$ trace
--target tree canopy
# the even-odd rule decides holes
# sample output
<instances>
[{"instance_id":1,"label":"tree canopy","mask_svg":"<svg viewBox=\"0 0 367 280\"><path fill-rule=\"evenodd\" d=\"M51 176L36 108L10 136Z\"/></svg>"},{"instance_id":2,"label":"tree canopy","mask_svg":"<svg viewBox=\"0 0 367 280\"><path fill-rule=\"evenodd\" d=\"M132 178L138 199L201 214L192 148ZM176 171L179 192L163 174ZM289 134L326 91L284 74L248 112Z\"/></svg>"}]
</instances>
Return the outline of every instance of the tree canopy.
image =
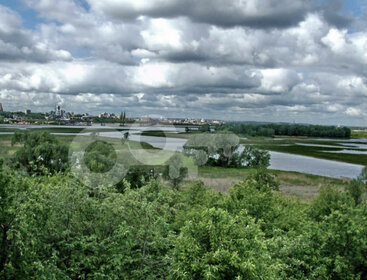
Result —
<instances>
[{"instance_id":1,"label":"tree canopy","mask_svg":"<svg viewBox=\"0 0 367 280\"><path fill-rule=\"evenodd\" d=\"M0 271L0 279L367 279L367 204L363 202L356 205L351 195L331 187L323 190L319 198L310 204L303 204L283 197L272 190L270 179L258 174L233 187L228 194L217 193L200 183L176 189L153 180L136 189L126 188L122 193L112 186L91 193L90 189L68 175L58 174L50 176L26 177L17 174L0 172L1 189L0 198L1 214L0 218L2 239Z\"/></svg>"}]
</instances>

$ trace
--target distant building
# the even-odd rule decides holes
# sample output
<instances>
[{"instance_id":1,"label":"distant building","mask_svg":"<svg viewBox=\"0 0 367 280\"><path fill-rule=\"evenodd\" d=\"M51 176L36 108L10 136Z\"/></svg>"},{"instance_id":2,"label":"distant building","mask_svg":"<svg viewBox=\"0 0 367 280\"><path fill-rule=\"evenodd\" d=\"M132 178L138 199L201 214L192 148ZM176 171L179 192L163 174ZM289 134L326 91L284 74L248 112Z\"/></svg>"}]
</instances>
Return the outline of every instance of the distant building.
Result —
<instances>
[{"instance_id":1,"label":"distant building","mask_svg":"<svg viewBox=\"0 0 367 280\"><path fill-rule=\"evenodd\" d=\"M100 118L110 118L110 114L106 112L102 113L101 113L97 116Z\"/></svg>"},{"instance_id":2,"label":"distant building","mask_svg":"<svg viewBox=\"0 0 367 280\"><path fill-rule=\"evenodd\" d=\"M29 109L27 109L24 111L25 115L31 114L31 110Z\"/></svg>"},{"instance_id":3,"label":"distant building","mask_svg":"<svg viewBox=\"0 0 367 280\"><path fill-rule=\"evenodd\" d=\"M0 112L3 112L2 102L1 104L0 102Z\"/></svg>"},{"instance_id":4,"label":"distant building","mask_svg":"<svg viewBox=\"0 0 367 280\"><path fill-rule=\"evenodd\" d=\"M61 115L61 109L60 105L56 105L55 108L55 115L58 117L62 116Z\"/></svg>"},{"instance_id":5,"label":"distant building","mask_svg":"<svg viewBox=\"0 0 367 280\"><path fill-rule=\"evenodd\" d=\"M85 113L81 116L81 120L85 121L89 121L90 117L88 113Z\"/></svg>"},{"instance_id":6,"label":"distant building","mask_svg":"<svg viewBox=\"0 0 367 280\"><path fill-rule=\"evenodd\" d=\"M22 116L17 114L13 114L12 119L13 117L13 120L20 122L22 122L26 120L25 116Z\"/></svg>"}]
</instances>

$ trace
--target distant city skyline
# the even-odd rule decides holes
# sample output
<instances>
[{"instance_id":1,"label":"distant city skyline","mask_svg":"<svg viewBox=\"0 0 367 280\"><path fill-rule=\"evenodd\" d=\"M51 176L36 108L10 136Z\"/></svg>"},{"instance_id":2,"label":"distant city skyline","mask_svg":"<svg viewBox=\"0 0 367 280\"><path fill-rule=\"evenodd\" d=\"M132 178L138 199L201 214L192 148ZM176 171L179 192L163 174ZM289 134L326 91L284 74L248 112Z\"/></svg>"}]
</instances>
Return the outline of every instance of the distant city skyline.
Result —
<instances>
[{"instance_id":1,"label":"distant city skyline","mask_svg":"<svg viewBox=\"0 0 367 280\"><path fill-rule=\"evenodd\" d=\"M53 114L56 116L63 117L65 113L69 117L72 115L81 115L85 114L96 117L109 117L114 116L112 117L120 118L119 117L122 111L120 111L120 113L103 111L98 113L85 112L85 111L81 112L77 112L67 111L66 108L61 107L61 105L56 104L53 109L52 109L48 111L39 111L35 112L30 109L18 110L11 110L7 112L24 112L25 114L36 113L40 113L48 115ZM188 119L203 120L206 118L201 117L197 118L189 117L176 117L178 116L168 117L164 116L155 114L144 114L142 115L125 115L127 119L128 118L140 118L163 119ZM222 120L220 119L207 119L210 120ZM1 104L0 102L0 109L2 109ZM126 114L126 111L123 112Z\"/></svg>"},{"instance_id":2,"label":"distant city skyline","mask_svg":"<svg viewBox=\"0 0 367 280\"><path fill-rule=\"evenodd\" d=\"M281 122L288 123L311 124L342 126L354 126L367 127L367 123L358 125L356 124L349 124L328 122L324 123L320 122L316 122L296 121L295 119L287 121L279 121L251 119L237 119L216 118L211 117L207 118L203 117L198 114L195 116L177 116L179 115L163 116L165 115L150 113L152 114L146 114L142 111L135 113L129 111L126 118L137 118L168 119L187 119L198 120L202 119L211 121L214 120L229 122L227 121L240 122L250 122L283 123ZM33 113L39 113L48 114L54 110L56 106L60 107L64 113L81 115L86 114L96 117L104 113L116 115L118 117L121 112L121 110L117 112L109 111L98 111L98 109L90 112L86 111L72 111L65 108L61 108L61 105L54 105L54 108L47 108L50 110L42 111L36 111L29 109L23 109L22 108L15 110L6 110L12 112L26 112L24 111L29 110Z\"/></svg>"},{"instance_id":3,"label":"distant city skyline","mask_svg":"<svg viewBox=\"0 0 367 280\"><path fill-rule=\"evenodd\" d=\"M132 115L159 115L165 117L220 119L231 121L265 121L322 124L367 125L367 3L363 0L348 1L344 0L311 1L297 0L246 0L242 1L232 0L144 0L140 1L122 0L61 0L57 1L45 0L0 0L0 100L5 110L43 112L58 103L70 111L95 114L106 111L117 114L122 107Z\"/></svg>"}]
</instances>

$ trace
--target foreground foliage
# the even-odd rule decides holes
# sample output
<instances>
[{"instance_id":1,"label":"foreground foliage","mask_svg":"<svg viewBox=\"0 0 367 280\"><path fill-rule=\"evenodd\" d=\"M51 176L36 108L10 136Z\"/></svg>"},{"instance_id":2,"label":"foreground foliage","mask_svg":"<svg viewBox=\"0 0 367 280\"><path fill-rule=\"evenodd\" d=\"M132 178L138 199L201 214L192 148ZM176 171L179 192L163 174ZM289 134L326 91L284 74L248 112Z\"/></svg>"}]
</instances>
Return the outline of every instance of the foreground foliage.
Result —
<instances>
[{"instance_id":1,"label":"foreground foliage","mask_svg":"<svg viewBox=\"0 0 367 280\"><path fill-rule=\"evenodd\" d=\"M271 190L276 187L272 178L260 171L241 184L235 185L227 195L214 192L200 183L182 187L178 189L163 185L155 180L144 183L142 187L134 189L127 187L120 191L114 186L101 189L88 188L69 176L60 174L34 177L23 177L16 173L0 172L0 220L1 226L0 279L367 279L367 204L362 200L357 204L350 192L342 192L331 187L323 190L318 198L309 206L284 198Z\"/></svg>"}]
</instances>

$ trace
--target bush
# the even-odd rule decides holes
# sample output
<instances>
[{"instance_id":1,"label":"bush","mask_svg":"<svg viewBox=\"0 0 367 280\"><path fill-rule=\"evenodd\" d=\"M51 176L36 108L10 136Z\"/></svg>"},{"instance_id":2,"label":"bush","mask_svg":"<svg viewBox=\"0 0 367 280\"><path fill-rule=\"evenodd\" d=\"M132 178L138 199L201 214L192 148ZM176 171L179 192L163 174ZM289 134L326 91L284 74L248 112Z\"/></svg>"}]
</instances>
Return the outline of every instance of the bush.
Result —
<instances>
[{"instance_id":1,"label":"bush","mask_svg":"<svg viewBox=\"0 0 367 280\"><path fill-rule=\"evenodd\" d=\"M12 144L21 143L24 145L16 152L15 152L11 159L11 166L16 169L24 169L31 174L38 174L40 175L48 173L55 173L65 171L68 165L68 147L59 142L56 137L46 132L38 133L34 132L30 133L27 132L23 133L16 132L13 136L12 140Z\"/></svg>"},{"instance_id":2,"label":"bush","mask_svg":"<svg viewBox=\"0 0 367 280\"><path fill-rule=\"evenodd\" d=\"M244 150L239 157L239 162L241 166L253 167L258 168L265 168L269 166L270 164L270 155L268 151L258 149L254 147L250 146L246 146Z\"/></svg>"},{"instance_id":3,"label":"bush","mask_svg":"<svg viewBox=\"0 0 367 280\"><path fill-rule=\"evenodd\" d=\"M174 154L166 163L166 166L163 175L164 178L172 182L172 185L177 189L179 185L184 179L187 175L188 171L187 167L184 167L183 163L182 156L178 154Z\"/></svg>"},{"instance_id":4,"label":"bush","mask_svg":"<svg viewBox=\"0 0 367 280\"><path fill-rule=\"evenodd\" d=\"M270 174L268 170L264 168L257 168L255 172L251 173L246 179L246 181L253 183L257 189L267 189L272 190L279 191L279 184L276 180L274 176Z\"/></svg>"},{"instance_id":5,"label":"bush","mask_svg":"<svg viewBox=\"0 0 367 280\"><path fill-rule=\"evenodd\" d=\"M174 260L171 275L171 279L272 279L275 275L275 269L270 262L270 257L267 251L264 236L260 228L251 217L248 216L246 212L242 212L240 216L234 216L224 210L221 209L209 208L196 213L191 220L186 223L176 241L173 253Z\"/></svg>"},{"instance_id":6,"label":"bush","mask_svg":"<svg viewBox=\"0 0 367 280\"><path fill-rule=\"evenodd\" d=\"M347 186L346 189L348 193L352 196L356 204L357 205L361 203L367 199L367 167L364 167L361 173L358 177L357 179L353 179Z\"/></svg>"},{"instance_id":7,"label":"bush","mask_svg":"<svg viewBox=\"0 0 367 280\"><path fill-rule=\"evenodd\" d=\"M87 167L93 172L99 173L103 173L107 172L112 169L116 162L117 155L112 145L104 141L98 140L92 143L86 148L84 156L84 160Z\"/></svg>"},{"instance_id":8,"label":"bush","mask_svg":"<svg viewBox=\"0 0 367 280\"><path fill-rule=\"evenodd\" d=\"M315 220L319 221L325 217L329 216L333 211L339 210L346 205L350 207L354 205L352 198L344 193L330 186L320 190L319 196L314 200L312 205L310 208L310 216Z\"/></svg>"},{"instance_id":9,"label":"bush","mask_svg":"<svg viewBox=\"0 0 367 280\"><path fill-rule=\"evenodd\" d=\"M128 187L132 189L137 189L142 187L151 180L158 178L157 167L153 166L131 166L124 177L124 179L120 182L116 186L119 191L122 192Z\"/></svg>"}]
</instances>

